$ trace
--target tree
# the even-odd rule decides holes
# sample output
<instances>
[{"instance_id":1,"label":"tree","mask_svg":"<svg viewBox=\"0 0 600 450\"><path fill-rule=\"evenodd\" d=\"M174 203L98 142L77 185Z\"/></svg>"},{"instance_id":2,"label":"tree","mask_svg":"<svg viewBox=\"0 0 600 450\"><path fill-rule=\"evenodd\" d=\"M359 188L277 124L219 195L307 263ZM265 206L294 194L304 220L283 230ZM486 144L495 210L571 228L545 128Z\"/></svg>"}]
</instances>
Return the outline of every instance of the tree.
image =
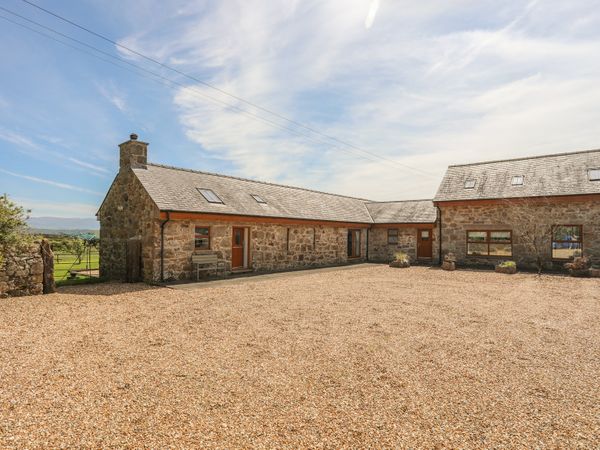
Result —
<instances>
[{"instance_id":1,"label":"tree","mask_svg":"<svg viewBox=\"0 0 600 450\"><path fill-rule=\"evenodd\" d=\"M517 232L518 242L523 248L526 254L531 255L538 273L541 274L544 268L544 263L551 245L551 227L545 219L550 203L544 198L533 198L529 199L507 200L503 202L506 207L505 216L507 220Z\"/></svg>"},{"instance_id":2,"label":"tree","mask_svg":"<svg viewBox=\"0 0 600 450\"><path fill-rule=\"evenodd\" d=\"M5 193L3 196L0 196L0 265L4 255L10 250L17 249L22 245L31 241L31 237L27 233L27 215L30 211L25 210L24 208L11 201Z\"/></svg>"}]
</instances>

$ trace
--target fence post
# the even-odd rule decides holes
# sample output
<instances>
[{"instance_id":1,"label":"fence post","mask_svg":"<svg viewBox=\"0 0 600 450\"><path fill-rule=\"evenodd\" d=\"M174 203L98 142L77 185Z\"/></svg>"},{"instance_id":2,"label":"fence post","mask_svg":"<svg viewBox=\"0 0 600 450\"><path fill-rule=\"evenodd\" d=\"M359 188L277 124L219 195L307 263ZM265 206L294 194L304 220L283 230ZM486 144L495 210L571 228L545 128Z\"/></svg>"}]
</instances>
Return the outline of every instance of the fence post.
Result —
<instances>
[{"instance_id":1,"label":"fence post","mask_svg":"<svg viewBox=\"0 0 600 450\"><path fill-rule=\"evenodd\" d=\"M40 249L43 262L43 293L45 294L54 293L56 290L54 276L54 259L50 244L47 239L42 239Z\"/></svg>"}]
</instances>

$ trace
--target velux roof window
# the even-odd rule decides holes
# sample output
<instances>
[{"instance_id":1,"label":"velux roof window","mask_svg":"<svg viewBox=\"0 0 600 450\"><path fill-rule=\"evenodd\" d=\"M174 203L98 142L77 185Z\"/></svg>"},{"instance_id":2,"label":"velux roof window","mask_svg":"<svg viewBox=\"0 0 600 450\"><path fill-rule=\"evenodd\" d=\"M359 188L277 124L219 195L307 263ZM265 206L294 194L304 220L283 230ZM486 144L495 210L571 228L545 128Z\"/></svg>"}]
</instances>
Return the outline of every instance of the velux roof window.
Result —
<instances>
[{"instance_id":1,"label":"velux roof window","mask_svg":"<svg viewBox=\"0 0 600 450\"><path fill-rule=\"evenodd\" d=\"M588 170L589 180L592 181L600 181L600 168L596 169L590 169Z\"/></svg>"},{"instance_id":2,"label":"velux roof window","mask_svg":"<svg viewBox=\"0 0 600 450\"><path fill-rule=\"evenodd\" d=\"M251 194L251 196L255 199L257 203L266 204L268 203L260 196L256 194Z\"/></svg>"},{"instance_id":3,"label":"velux roof window","mask_svg":"<svg viewBox=\"0 0 600 450\"><path fill-rule=\"evenodd\" d=\"M223 204L223 202L213 191L209 189L206 189L196 188L209 203Z\"/></svg>"},{"instance_id":4,"label":"velux roof window","mask_svg":"<svg viewBox=\"0 0 600 450\"><path fill-rule=\"evenodd\" d=\"M511 185L514 186L519 186L524 184L524 176L522 175L518 175L520 176L513 176L511 181Z\"/></svg>"},{"instance_id":5,"label":"velux roof window","mask_svg":"<svg viewBox=\"0 0 600 450\"><path fill-rule=\"evenodd\" d=\"M465 180L464 184L464 188L467 189L474 189L476 184L476 180L470 179L466 180Z\"/></svg>"}]
</instances>

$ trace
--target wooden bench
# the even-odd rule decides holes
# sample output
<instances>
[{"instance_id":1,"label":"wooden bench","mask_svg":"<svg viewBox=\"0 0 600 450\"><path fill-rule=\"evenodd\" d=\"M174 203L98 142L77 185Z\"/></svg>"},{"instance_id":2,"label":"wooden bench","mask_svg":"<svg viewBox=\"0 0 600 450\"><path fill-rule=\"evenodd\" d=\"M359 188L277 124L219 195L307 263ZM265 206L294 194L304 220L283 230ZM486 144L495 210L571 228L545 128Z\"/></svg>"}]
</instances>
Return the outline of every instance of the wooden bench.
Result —
<instances>
[{"instance_id":1,"label":"wooden bench","mask_svg":"<svg viewBox=\"0 0 600 450\"><path fill-rule=\"evenodd\" d=\"M192 263L194 267L196 274L196 280L199 280L199 276L201 271L208 271L215 270L215 272L218 276L220 266L224 268L224 261L218 259L217 254L192 254Z\"/></svg>"}]
</instances>

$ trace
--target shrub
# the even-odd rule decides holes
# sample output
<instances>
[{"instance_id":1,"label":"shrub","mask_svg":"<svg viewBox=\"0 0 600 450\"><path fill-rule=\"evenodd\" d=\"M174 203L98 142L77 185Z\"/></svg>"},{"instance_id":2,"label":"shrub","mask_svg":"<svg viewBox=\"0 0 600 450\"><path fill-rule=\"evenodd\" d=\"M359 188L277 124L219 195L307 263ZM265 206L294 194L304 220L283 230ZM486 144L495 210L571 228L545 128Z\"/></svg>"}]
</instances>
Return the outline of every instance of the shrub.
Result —
<instances>
[{"instance_id":1,"label":"shrub","mask_svg":"<svg viewBox=\"0 0 600 450\"><path fill-rule=\"evenodd\" d=\"M405 252L399 251L395 253L395 261L404 262L410 262L410 260L409 256Z\"/></svg>"},{"instance_id":2,"label":"shrub","mask_svg":"<svg viewBox=\"0 0 600 450\"><path fill-rule=\"evenodd\" d=\"M505 261L501 263L497 266L504 268L516 268L516 262L512 261Z\"/></svg>"},{"instance_id":3,"label":"shrub","mask_svg":"<svg viewBox=\"0 0 600 450\"><path fill-rule=\"evenodd\" d=\"M3 256L10 251L18 251L33 242L33 237L27 233L27 223L26 223L28 211L11 201L6 194L0 197L0 266L3 262Z\"/></svg>"}]
</instances>

